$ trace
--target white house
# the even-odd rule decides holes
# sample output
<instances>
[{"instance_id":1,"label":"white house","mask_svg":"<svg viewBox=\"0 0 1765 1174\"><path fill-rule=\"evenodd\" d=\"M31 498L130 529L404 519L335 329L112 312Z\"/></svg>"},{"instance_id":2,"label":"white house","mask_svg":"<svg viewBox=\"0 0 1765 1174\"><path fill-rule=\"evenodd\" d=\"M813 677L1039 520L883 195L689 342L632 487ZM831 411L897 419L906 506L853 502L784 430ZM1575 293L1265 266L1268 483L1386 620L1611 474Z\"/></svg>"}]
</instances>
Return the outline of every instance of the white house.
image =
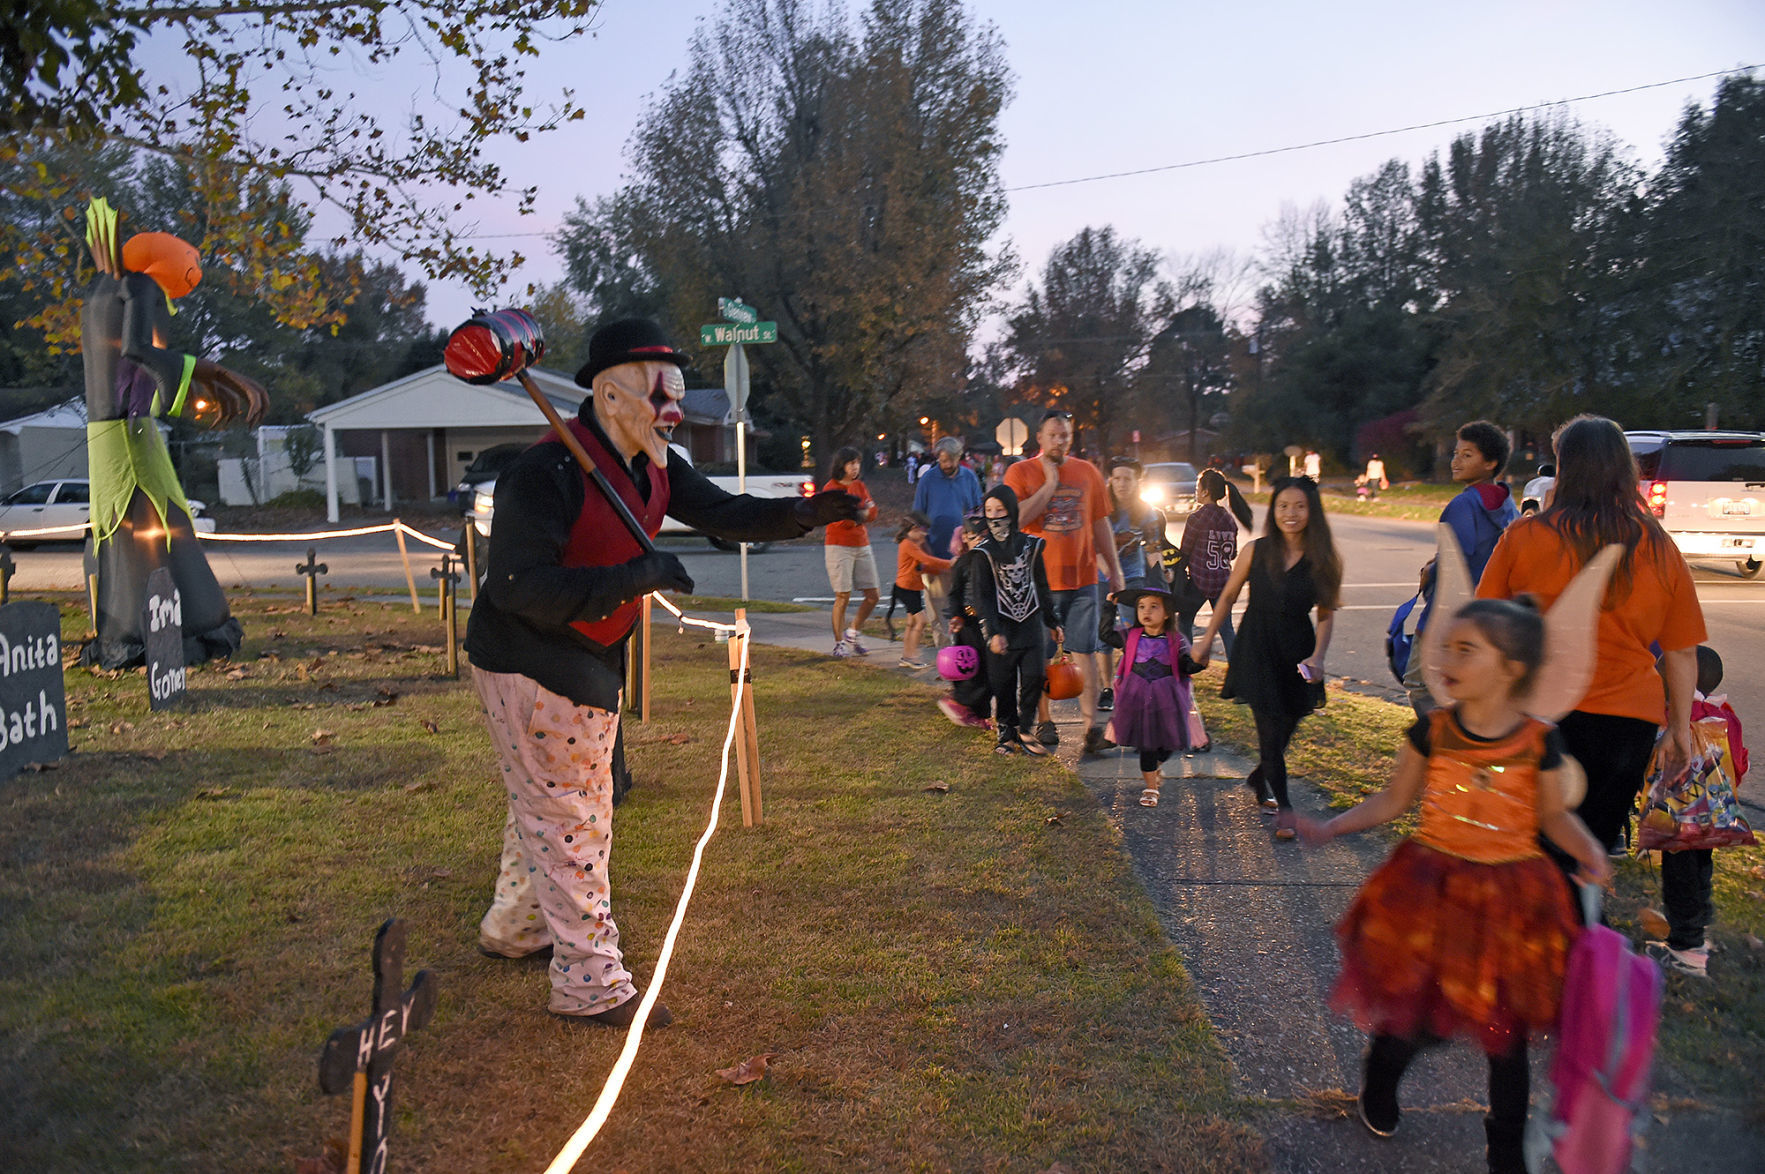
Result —
<instances>
[{"instance_id":1,"label":"white house","mask_svg":"<svg viewBox=\"0 0 1765 1174\"><path fill-rule=\"evenodd\" d=\"M438 365L308 413L308 420L322 430L328 520L339 521L340 486L354 479L357 469L351 458L376 458L374 495L388 511L399 501L426 503L445 496L477 454L493 446L511 442L534 443L548 434L550 428L540 409L517 384L472 385L459 380ZM733 418L723 389L688 389L683 407L686 420L675 436L696 462L734 461ZM564 374L540 368L528 370L534 382L563 418L574 416L587 393Z\"/></svg>"},{"instance_id":2,"label":"white house","mask_svg":"<svg viewBox=\"0 0 1765 1174\"><path fill-rule=\"evenodd\" d=\"M0 494L7 494L25 485L44 480L69 477L82 478L87 475L87 420L83 397L41 411L0 423Z\"/></svg>"}]
</instances>

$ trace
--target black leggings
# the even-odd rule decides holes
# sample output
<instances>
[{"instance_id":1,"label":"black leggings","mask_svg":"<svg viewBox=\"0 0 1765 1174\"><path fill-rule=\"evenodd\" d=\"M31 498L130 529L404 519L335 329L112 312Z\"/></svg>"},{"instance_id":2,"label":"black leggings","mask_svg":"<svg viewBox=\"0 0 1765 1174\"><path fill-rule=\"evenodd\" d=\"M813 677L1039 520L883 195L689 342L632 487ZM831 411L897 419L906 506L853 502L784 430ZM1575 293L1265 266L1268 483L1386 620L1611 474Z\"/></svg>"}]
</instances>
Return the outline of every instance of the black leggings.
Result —
<instances>
[{"instance_id":1,"label":"black leggings","mask_svg":"<svg viewBox=\"0 0 1765 1174\"><path fill-rule=\"evenodd\" d=\"M1297 719L1260 708L1252 707L1258 743L1259 770L1263 781L1272 793L1279 807L1284 810L1290 808L1287 767L1285 760L1286 749L1297 727Z\"/></svg>"},{"instance_id":2,"label":"black leggings","mask_svg":"<svg viewBox=\"0 0 1765 1174\"><path fill-rule=\"evenodd\" d=\"M1142 773L1150 773L1158 770L1161 765L1171 757L1172 751L1168 750L1151 750L1141 749L1139 755L1140 769Z\"/></svg>"},{"instance_id":3,"label":"black leggings","mask_svg":"<svg viewBox=\"0 0 1765 1174\"><path fill-rule=\"evenodd\" d=\"M1508 1054L1502 1056L1488 1055L1488 1093L1490 1105L1489 1123L1492 1139L1499 1134L1509 1134L1517 1145L1524 1128L1529 1106L1530 1075L1526 1042L1522 1037ZM1430 1036L1415 1040L1388 1035L1374 1035L1367 1057L1363 1093L1374 1104L1384 1097L1395 1102L1397 1086L1408 1066L1421 1051L1442 1041Z\"/></svg>"},{"instance_id":4,"label":"black leggings","mask_svg":"<svg viewBox=\"0 0 1765 1174\"><path fill-rule=\"evenodd\" d=\"M987 672L996 710L995 722L1000 731L1010 730L1023 731L1033 729L1045 672L1042 644L1026 648L1009 648L1002 654L988 653L986 657Z\"/></svg>"},{"instance_id":5,"label":"black leggings","mask_svg":"<svg viewBox=\"0 0 1765 1174\"><path fill-rule=\"evenodd\" d=\"M1645 779L1658 728L1654 723L1635 718L1572 711L1560 721L1558 727L1566 752L1577 759L1587 775L1587 793L1576 812L1596 839L1608 851L1614 846Z\"/></svg>"}]
</instances>

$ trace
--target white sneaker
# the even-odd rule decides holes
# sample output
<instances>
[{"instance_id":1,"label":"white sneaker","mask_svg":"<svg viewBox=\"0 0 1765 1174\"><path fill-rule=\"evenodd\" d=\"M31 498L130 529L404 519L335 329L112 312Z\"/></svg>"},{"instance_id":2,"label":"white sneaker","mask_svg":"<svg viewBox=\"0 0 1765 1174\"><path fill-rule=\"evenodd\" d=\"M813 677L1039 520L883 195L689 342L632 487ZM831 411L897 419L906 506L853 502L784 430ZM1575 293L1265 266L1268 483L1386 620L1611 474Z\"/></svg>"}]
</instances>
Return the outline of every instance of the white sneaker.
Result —
<instances>
[{"instance_id":1,"label":"white sneaker","mask_svg":"<svg viewBox=\"0 0 1765 1174\"><path fill-rule=\"evenodd\" d=\"M869 650L861 641L859 632L853 629L846 629L843 643L849 646L853 654L861 656L868 655Z\"/></svg>"},{"instance_id":2,"label":"white sneaker","mask_svg":"<svg viewBox=\"0 0 1765 1174\"><path fill-rule=\"evenodd\" d=\"M852 651L847 641L843 640L838 640L835 645L832 652L832 656L836 658L847 658L853 655Z\"/></svg>"},{"instance_id":3,"label":"white sneaker","mask_svg":"<svg viewBox=\"0 0 1765 1174\"><path fill-rule=\"evenodd\" d=\"M1702 978L1709 978L1707 967L1710 950L1707 946L1686 950L1671 948L1666 941L1650 941L1645 944L1645 953L1664 969Z\"/></svg>"}]
</instances>

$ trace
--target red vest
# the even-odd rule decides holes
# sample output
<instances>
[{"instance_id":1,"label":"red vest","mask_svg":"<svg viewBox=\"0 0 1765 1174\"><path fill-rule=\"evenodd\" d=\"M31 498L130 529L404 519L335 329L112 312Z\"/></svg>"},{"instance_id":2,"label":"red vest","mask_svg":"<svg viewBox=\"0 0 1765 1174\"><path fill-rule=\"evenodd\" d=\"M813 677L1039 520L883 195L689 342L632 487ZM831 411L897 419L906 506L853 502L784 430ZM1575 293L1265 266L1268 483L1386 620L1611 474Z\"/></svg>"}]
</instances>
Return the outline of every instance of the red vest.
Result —
<instances>
[{"instance_id":1,"label":"red vest","mask_svg":"<svg viewBox=\"0 0 1765 1174\"><path fill-rule=\"evenodd\" d=\"M573 525L561 564L567 567L604 567L626 562L644 553L599 488L583 471L584 504ZM650 493L647 503L641 498L626 467L579 418L571 418L568 427L650 537L658 534L670 500L670 488L665 467L647 464ZM640 599L624 601L611 615L596 621L574 621L570 626L594 642L607 648L619 644L628 636L640 613ZM544 443L562 443L553 435Z\"/></svg>"}]
</instances>

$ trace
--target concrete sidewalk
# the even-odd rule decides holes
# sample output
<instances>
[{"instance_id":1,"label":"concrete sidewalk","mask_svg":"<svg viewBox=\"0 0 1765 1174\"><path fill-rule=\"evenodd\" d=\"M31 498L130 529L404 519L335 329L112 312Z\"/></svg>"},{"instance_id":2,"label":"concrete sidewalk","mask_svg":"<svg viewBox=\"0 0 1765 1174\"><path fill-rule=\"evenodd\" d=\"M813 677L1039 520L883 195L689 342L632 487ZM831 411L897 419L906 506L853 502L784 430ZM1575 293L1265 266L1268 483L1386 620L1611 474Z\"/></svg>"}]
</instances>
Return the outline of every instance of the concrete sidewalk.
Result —
<instances>
[{"instance_id":1,"label":"concrete sidewalk","mask_svg":"<svg viewBox=\"0 0 1765 1174\"><path fill-rule=\"evenodd\" d=\"M1273 840L1273 817L1262 813L1243 782L1254 762L1228 748L1166 762L1159 807L1141 808L1137 755L1120 749L1095 757L1078 753L1084 732L1076 701L1053 706L1061 741L1055 755L1076 773L1116 825L1166 933L1179 951L1232 1065L1234 1094L1269 1106L1260 1119L1273 1171L1295 1174L1356 1171L1432 1173L1482 1170L1487 1069L1480 1053L1461 1043L1423 1053L1403 1084L1404 1125L1393 1139L1374 1139L1353 1116L1364 1036L1329 1011L1326 998L1338 971L1333 928L1363 880L1387 856L1392 842L1375 834L1344 838L1318 850ZM1765 1170L1765 1138L1732 1110L1678 1107L1693 1103L1657 1065L1655 1084L1677 1107L1651 1121L1639 1169L1743 1174ZM828 654L833 642L827 611L750 615L756 641ZM1548 1110L1548 1045L1533 1051L1533 1113ZM897 671L900 645L880 638L866 641L872 653L851 662ZM1320 792L1295 778L1292 797L1298 810L1321 817L1329 813ZM907 674L936 684L934 670Z\"/></svg>"}]
</instances>

